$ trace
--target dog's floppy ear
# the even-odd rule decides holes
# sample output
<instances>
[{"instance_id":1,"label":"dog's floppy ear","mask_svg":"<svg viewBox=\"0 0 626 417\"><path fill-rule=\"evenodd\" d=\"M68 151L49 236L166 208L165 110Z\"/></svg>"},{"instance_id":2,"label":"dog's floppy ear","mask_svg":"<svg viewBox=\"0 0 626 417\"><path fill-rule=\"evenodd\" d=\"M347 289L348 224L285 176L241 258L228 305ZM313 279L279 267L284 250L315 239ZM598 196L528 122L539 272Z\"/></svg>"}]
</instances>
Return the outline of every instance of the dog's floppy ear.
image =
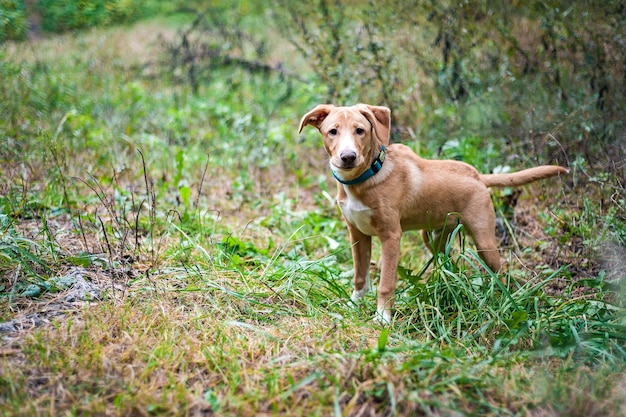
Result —
<instances>
[{"instance_id":1,"label":"dog's floppy ear","mask_svg":"<svg viewBox=\"0 0 626 417\"><path fill-rule=\"evenodd\" d=\"M377 137L385 145L389 145L390 139L391 111L389 108L380 106L375 106L364 104L359 104L358 107L360 112L366 117L373 127Z\"/></svg>"},{"instance_id":2,"label":"dog's floppy ear","mask_svg":"<svg viewBox=\"0 0 626 417\"><path fill-rule=\"evenodd\" d=\"M298 133L300 133L305 126L309 125L313 125L319 130L323 121L328 115L335 106L327 104L319 105L309 112L304 115L300 123Z\"/></svg>"}]
</instances>

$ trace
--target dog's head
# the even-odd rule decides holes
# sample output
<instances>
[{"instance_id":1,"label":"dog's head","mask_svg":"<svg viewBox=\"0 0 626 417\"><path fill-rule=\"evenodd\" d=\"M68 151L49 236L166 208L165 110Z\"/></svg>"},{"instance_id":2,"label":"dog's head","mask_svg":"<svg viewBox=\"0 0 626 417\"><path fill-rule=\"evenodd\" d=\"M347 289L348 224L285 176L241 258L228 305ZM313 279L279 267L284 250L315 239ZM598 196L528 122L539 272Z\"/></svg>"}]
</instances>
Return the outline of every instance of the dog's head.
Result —
<instances>
[{"instance_id":1,"label":"dog's head","mask_svg":"<svg viewBox=\"0 0 626 417\"><path fill-rule=\"evenodd\" d=\"M388 145L390 132L390 108L361 104L349 107L337 107L333 105L319 105L305 115L300 122L299 134L306 125L314 125L323 136L324 146L330 158L331 169L342 179L347 181L355 178L368 168L380 150L382 145Z\"/></svg>"}]
</instances>

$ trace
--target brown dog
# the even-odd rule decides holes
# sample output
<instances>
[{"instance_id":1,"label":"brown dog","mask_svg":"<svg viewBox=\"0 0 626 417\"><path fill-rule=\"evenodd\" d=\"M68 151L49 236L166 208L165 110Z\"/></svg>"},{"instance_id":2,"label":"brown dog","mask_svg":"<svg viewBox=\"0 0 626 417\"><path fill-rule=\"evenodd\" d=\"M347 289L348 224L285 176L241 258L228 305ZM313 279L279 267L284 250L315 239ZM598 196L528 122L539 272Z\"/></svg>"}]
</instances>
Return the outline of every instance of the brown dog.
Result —
<instances>
[{"instance_id":1,"label":"brown dog","mask_svg":"<svg viewBox=\"0 0 626 417\"><path fill-rule=\"evenodd\" d=\"M508 174L479 174L475 168L465 163L451 160L428 160L420 158L407 146L400 144L389 145L390 110L384 107L360 104L350 107L338 107L331 105L320 105L305 115L300 122L299 133L307 125L314 125L323 136L324 147L330 158L330 167L338 185L337 200L349 229L354 266L354 289L351 300L358 301L369 289L369 267L371 256L371 236L378 235L382 244L381 275L378 289L377 320L390 323L394 295L402 232L408 230L422 230L422 236L431 253L435 253L446 243L446 239L458 223L462 223L476 245L479 255L495 273L500 269L500 260L495 237L495 215L488 187L515 186L569 172L565 168L558 166L540 166Z\"/></svg>"}]
</instances>

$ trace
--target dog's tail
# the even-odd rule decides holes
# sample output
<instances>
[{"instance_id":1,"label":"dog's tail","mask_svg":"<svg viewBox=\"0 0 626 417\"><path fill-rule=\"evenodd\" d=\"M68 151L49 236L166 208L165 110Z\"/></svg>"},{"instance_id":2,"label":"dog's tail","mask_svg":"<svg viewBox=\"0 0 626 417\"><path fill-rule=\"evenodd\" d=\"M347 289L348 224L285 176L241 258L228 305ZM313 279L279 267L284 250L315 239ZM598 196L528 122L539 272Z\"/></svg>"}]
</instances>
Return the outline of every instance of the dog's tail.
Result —
<instances>
[{"instance_id":1,"label":"dog's tail","mask_svg":"<svg viewBox=\"0 0 626 417\"><path fill-rule=\"evenodd\" d=\"M526 184L531 182L550 177L569 173L569 170L560 166L543 165L512 173L492 174L481 174L480 177L481 181L488 187L496 187L517 186Z\"/></svg>"}]
</instances>

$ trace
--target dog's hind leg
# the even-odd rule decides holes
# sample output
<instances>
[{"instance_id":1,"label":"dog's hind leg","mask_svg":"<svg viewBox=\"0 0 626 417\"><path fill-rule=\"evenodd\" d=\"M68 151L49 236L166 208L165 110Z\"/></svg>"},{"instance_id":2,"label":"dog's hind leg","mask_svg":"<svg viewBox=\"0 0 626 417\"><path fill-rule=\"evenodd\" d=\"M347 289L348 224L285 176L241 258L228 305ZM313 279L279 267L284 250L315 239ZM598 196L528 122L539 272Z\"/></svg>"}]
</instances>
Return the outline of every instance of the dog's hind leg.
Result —
<instances>
[{"instance_id":1,"label":"dog's hind leg","mask_svg":"<svg viewBox=\"0 0 626 417\"><path fill-rule=\"evenodd\" d=\"M500 254L499 253L495 236L495 215L491 212L484 215L484 216L480 224L464 224L469 230L476 246L478 254L488 267L494 272L499 272L501 264Z\"/></svg>"},{"instance_id":2,"label":"dog's hind leg","mask_svg":"<svg viewBox=\"0 0 626 417\"><path fill-rule=\"evenodd\" d=\"M445 250L449 237L452 232L449 228L441 228L432 231L422 230L421 235L424 242L429 251L434 255L441 252Z\"/></svg>"}]
</instances>

